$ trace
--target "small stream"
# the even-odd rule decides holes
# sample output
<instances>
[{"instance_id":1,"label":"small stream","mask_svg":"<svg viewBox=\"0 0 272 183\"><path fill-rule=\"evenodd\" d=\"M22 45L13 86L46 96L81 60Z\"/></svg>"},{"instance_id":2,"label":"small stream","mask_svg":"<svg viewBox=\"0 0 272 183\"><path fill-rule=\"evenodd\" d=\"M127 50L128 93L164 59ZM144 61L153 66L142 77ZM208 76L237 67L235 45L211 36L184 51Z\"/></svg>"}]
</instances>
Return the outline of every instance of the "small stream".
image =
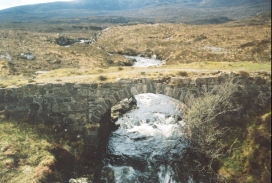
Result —
<instances>
[{"instance_id":1,"label":"small stream","mask_svg":"<svg viewBox=\"0 0 272 183\"><path fill-rule=\"evenodd\" d=\"M127 56L125 55L126 58L131 59L135 59L136 61L135 63L134 61L133 67L145 67L156 66L160 66L164 64L164 61L156 59L151 58L147 58L138 56Z\"/></svg>"},{"instance_id":2,"label":"small stream","mask_svg":"<svg viewBox=\"0 0 272 183\"><path fill-rule=\"evenodd\" d=\"M107 153L103 161L103 166L101 174L101 182L106 183L180 183L174 170L174 164L181 163L181 158L184 151L188 144L184 137L183 129L184 123L181 118L182 114L181 108L182 104L179 101L164 95L147 93L149 94L140 94L135 96L137 103L137 109L134 109L128 112L118 119L119 120L115 123L121 126L111 134L108 144ZM187 182L193 182L191 179Z\"/></svg>"}]
</instances>

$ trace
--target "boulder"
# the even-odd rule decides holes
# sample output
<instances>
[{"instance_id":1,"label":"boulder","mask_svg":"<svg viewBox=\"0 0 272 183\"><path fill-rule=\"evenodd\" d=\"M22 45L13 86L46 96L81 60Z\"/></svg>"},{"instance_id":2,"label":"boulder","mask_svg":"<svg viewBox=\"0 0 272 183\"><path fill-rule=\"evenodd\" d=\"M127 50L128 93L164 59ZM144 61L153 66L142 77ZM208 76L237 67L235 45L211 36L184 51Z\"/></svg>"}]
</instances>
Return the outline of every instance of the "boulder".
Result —
<instances>
[{"instance_id":1,"label":"boulder","mask_svg":"<svg viewBox=\"0 0 272 183\"><path fill-rule=\"evenodd\" d=\"M151 59L152 58L153 59L157 59L157 55L156 54L152 55Z\"/></svg>"},{"instance_id":2,"label":"boulder","mask_svg":"<svg viewBox=\"0 0 272 183\"><path fill-rule=\"evenodd\" d=\"M117 121L118 118L122 115L129 111L129 110L134 109L136 108L137 102L134 96L128 99L127 98L121 101L112 107L111 111L112 119L113 122Z\"/></svg>"},{"instance_id":3,"label":"boulder","mask_svg":"<svg viewBox=\"0 0 272 183\"><path fill-rule=\"evenodd\" d=\"M75 179L71 179L70 178L69 183L90 183L92 182L87 179L89 178L79 178Z\"/></svg>"}]
</instances>

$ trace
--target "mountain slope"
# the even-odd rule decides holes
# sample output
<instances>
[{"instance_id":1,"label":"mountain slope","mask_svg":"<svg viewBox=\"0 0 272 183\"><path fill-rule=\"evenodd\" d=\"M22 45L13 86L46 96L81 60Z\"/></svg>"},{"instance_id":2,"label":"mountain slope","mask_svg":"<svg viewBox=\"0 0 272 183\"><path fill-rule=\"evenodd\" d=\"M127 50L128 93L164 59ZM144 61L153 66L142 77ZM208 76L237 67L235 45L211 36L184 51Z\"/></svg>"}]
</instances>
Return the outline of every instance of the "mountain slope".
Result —
<instances>
[{"instance_id":1,"label":"mountain slope","mask_svg":"<svg viewBox=\"0 0 272 183\"><path fill-rule=\"evenodd\" d=\"M63 18L72 17L105 16L115 16L130 17L144 19L151 19L147 21L156 22L160 21L169 22L189 22L193 23L200 20L215 19L219 18L223 20L236 19L253 16L260 12L267 11L271 11L271 0L239 0L241 1L233 0L99 0L101 1L93 0L76 0L78 1L66 2L58 2L21 6L7 9L0 11L0 21L12 21L47 18L53 18L58 17ZM230 12L230 7L232 8Z\"/></svg>"},{"instance_id":2,"label":"mountain slope","mask_svg":"<svg viewBox=\"0 0 272 183\"><path fill-rule=\"evenodd\" d=\"M248 5L252 5L267 4L267 5L270 4L271 6L271 0L238 0L240 1L234 0L204 0L200 3L198 3L202 6L209 7L220 7L224 6L228 7L235 6Z\"/></svg>"}]
</instances>

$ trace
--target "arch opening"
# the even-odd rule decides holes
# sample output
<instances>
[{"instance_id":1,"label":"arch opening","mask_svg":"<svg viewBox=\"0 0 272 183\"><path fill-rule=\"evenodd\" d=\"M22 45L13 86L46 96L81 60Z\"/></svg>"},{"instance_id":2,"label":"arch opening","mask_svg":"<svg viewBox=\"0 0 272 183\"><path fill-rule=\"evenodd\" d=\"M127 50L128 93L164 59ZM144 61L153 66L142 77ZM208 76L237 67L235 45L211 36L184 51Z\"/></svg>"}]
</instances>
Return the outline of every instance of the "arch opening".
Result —
<instances>
[{"instance_id":1,"label":"arch opening","mask_svg":"<svg viewBox=\"0 0 272 183\"><path fill-rule=\"evenodd\" d=\"M152 180L151 182L159 182L168 179L174 182L177 178L174 171L172 162L177 161L188 144L185 138L181 127L183 126L182 115L185 105L179 101L165 95L150 93L145 93L143 94L134 95L129 99L125 99L113 106L111 111L115 113L114 114L112 119L114 123L118 125L118 128L110 134L105 156L103 158L98 182L99 181L120 182L124 181L131 182L137 181L144 182ZM135 105L137 100L137 107Z\"/></svg>"}]
</instances>

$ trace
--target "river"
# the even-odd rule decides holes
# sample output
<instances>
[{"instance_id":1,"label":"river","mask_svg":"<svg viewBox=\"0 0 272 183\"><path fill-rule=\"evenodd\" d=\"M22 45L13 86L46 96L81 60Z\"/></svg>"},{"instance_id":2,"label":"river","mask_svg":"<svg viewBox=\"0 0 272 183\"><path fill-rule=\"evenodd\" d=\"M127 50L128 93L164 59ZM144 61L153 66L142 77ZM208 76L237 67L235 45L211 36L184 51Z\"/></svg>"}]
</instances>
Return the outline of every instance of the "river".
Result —
<instances>
[{"instance_id":1,"label":"river","mask_svg":"<svg viewBox=\"0 0 272 183\"><path fill-rule=\"evenodd\" d=\"M103 161L103 166L101 174L101 182L108 183L180 183L174 169L174 165L181 162L183 152L188 147L188 143L184 136L183 129L184 123L182 120L182 105L184 105L177 100L164 95L147 93L149 94L140 94L135 96L137 103L137 109L134 109L128 112L118 119L119 120L115 123L121 126L111 134L108 144L107 153ZM193 182L191 179L187 182Z\"/></svg>"}]
</instances>

